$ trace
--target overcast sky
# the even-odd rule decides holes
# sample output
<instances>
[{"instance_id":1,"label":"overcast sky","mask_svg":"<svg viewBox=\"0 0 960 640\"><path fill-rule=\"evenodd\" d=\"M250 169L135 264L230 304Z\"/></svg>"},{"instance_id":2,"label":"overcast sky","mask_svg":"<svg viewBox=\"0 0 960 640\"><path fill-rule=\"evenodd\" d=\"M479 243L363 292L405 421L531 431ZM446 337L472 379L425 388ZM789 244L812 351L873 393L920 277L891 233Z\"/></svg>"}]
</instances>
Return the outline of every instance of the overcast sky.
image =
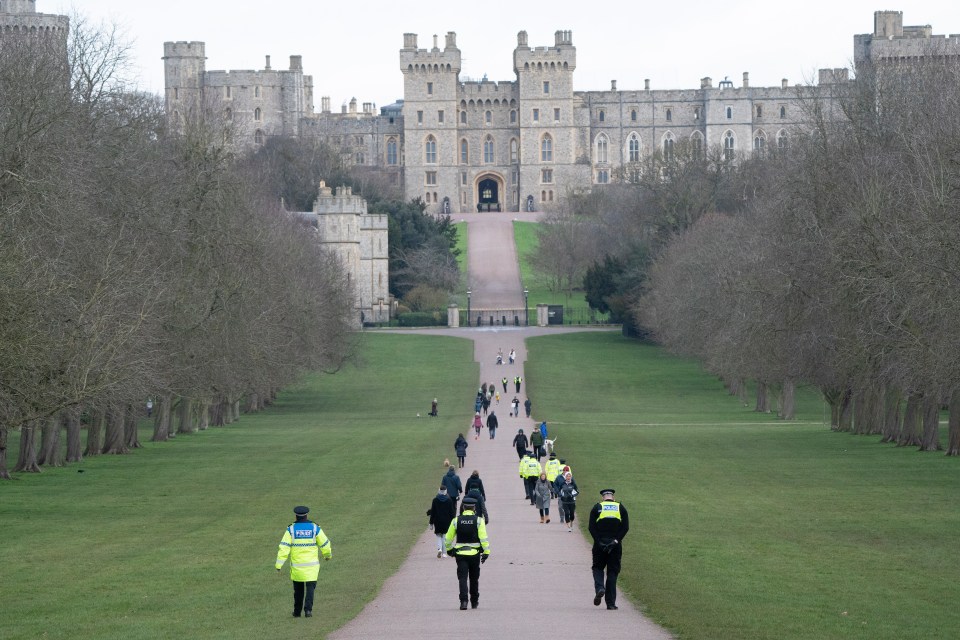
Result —
<instances>
[{"instance_id":1,"label":"overcast sky","mask_svg":"<svg viewBox=\"0 0 960 640\"><path fill-rule=\"evenodd\" d=\"M455 31L463 59L462 77L513 81L512 56L518 30L527 30L530 46L552 46L556 30L572 30L577 54L575 90L605 90L615 78L620 90L641 89L647 77L654 89L699 88L699 78L710 75L715 83L727 76L739 87L744 70L749 72L752 86L775 86L785 77L793 84L813 79L818 68L851 66L853 34L872 32L875 9L903 10L905 25L931 24L935 34L960 33L960 13L954 0L912 0L893 7L874 0L811 0L795 2L732 0L641 1L507 0L415 2L391 1L265 0L37 0L37 9L43 13L70 13L75 10L95 22L116 22L132 42L139 88L160 93L163 88L163 41L185 40L206 41L207 69L263 69L265 55L272 55L272 68L287 68L290 55L302 55L305 72L313 76L317 109L322 96L329 96L334 110L351 98L384 106L403 96L398 57L405 31L419 34L419 48L430 48L436 33L442 49L446 31Z\"/></svg>"}]
</instances>

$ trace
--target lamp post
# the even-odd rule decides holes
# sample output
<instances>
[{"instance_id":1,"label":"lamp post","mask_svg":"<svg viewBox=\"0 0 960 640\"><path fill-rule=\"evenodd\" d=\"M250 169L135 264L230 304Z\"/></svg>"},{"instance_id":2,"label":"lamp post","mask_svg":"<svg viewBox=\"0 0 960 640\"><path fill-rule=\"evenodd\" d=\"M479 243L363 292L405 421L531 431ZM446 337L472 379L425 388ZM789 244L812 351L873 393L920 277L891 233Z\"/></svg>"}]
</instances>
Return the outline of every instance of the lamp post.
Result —
<instances>
[{"instance_id":1,"label":"lamp post","mask_svg":"<svg viewBox=\"0 0 960 640\"><path fill-rule=\"evenodd\" d=\"M467 325L471 327L471 290L468 289L466 293L467 295Z\"/></svg>"},{"instance_id":2,"label":"lamp post","mask_svg":"<svg viewBox=\"0 0 960 640\"><path fill-rule=\"evenodd\" d=\"M524 292L525 308L525 326L529 326L529 314L528 295L529 293L527 289L524 289L523 294Z\"/></svg>"}]
</instances>

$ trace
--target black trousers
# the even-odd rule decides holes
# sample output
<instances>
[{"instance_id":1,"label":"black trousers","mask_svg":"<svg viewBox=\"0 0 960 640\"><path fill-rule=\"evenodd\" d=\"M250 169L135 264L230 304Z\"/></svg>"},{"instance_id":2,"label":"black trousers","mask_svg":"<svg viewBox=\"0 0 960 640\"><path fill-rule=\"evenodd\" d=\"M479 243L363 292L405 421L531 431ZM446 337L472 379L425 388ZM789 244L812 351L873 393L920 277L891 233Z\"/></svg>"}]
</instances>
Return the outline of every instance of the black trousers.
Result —
<instances>
[{"instance_id":1,"label":"black trousers","mask_svg":"<svg viewBox=\"0 0 960 640\"><path fill-rule=\"evenodd\" d=\"M311 612L313 608L315 590L317 581L307 581L305 582L293 581L294 599L294 607L293 614L298 617L302 611L307 612Z\"/></svg>"},{"instance_id":2,"label":"black trousers","mask_svg":"<svg viewBox=\"0 0 960 640\"><path fill-rule=\"evenodd\" d=\"M469 556L456 556L457 570L457 575L459 583L459 596L460 602L467 602L468 598L468 585L469 587L469 599L472 605L478 604L479 596L478 584L479 580L481 560L481 554Z\"/></svg>"},{"instance_id":3,"label":"black trousers","mask_svg":"<svg viewBox=\"0 0 960 640\"><path fill-rule=\"evenodd\" d=\"M592 570L596 593L601 589L605 590L604 600L608 606L616 604L616 582L621 569L622 549L620 544L613 545L608 553L599 544L594 543L592 550ZM606 570L606 579L604 579L604 570Z\"/></svg>"},{"instance_id":4,"label":"black trousers","mask_svg":"<svg viewBox=\"0 0 960 640\"><path fill-rule=\"evenodd\" d=\"M533 504L534 500L534 496L535 486L537 478L535 477L524 477L524 482L526 494L526 498L532 502Z\"/></svg>"}]
</instances>

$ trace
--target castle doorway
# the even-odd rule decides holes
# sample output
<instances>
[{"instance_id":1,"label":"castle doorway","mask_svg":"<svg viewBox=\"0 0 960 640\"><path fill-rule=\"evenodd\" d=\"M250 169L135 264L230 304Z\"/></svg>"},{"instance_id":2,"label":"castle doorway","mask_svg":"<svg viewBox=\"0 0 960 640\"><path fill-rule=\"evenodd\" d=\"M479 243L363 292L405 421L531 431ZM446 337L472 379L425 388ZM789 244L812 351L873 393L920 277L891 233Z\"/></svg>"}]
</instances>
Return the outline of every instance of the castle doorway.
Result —
<instances>
[{"instance_id":1,"label":"castle doorway","mask_svg":"<svg viewBox=\"0 0 960 640\"><path fill-rule=\"evenodd\" d=\"M480 177L477 184L477 211L503 211L502 206L501 197L503 181L501 177L494 175L486 175Z\"/></svg>"}]
</instances>

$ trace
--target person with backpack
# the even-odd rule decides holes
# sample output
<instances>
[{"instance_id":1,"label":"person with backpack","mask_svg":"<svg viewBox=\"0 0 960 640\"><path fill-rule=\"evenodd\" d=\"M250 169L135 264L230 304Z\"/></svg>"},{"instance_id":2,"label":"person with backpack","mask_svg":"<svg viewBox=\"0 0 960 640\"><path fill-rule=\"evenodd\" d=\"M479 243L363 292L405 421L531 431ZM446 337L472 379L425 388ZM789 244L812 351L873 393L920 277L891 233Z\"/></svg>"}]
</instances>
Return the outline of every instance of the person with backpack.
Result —
<instances>
[{"instance_id":1,"label":"person with backpack","mask_svg":"<svg viewBox=\"0 0 960 640\"><path fill-rule=\"evenodd\" d=\"M454 444L456 455L458 459L460 468L464 468L466 450L468 446L468 443L462 433L460 433Z\"/></svg>"},{"instance_id":2,"label":"person with backpack","mask_svg":"<svg viewBox=\"0 0 960 640\"><path fill-rule=\"evenodd\" d=\"M515 446L519 459L522 460L526 452L528 444L528 440L522 429L518 429L518 433L513 440L513 445Z\"/></svg>"},{"instance_id":3,"label":"person with backpack","mask_svg":"<svg viewBox=\"0 0 960 640\"><path fill-rule=\"evenodd\" d=\"M441 484L447 488L448 495L455 505L459 498L459 497L463 490L461 481L454 468L451 464L446 474L442 478Z\"/></svg>"},{"instance_id":4,"label":"person with backpack","mask_svg":"<svg viewBox=\"0 0 960 640\"><path fill-rule=\"evenodd\" d=\"M561 515L561 521L567 524L569 533L572 529L575 516L576 498L579 492L576 484L573 480L572 475L568 472L564 477L564 481L559 490L559 503Z\"/></svg>"}]
</instances>

